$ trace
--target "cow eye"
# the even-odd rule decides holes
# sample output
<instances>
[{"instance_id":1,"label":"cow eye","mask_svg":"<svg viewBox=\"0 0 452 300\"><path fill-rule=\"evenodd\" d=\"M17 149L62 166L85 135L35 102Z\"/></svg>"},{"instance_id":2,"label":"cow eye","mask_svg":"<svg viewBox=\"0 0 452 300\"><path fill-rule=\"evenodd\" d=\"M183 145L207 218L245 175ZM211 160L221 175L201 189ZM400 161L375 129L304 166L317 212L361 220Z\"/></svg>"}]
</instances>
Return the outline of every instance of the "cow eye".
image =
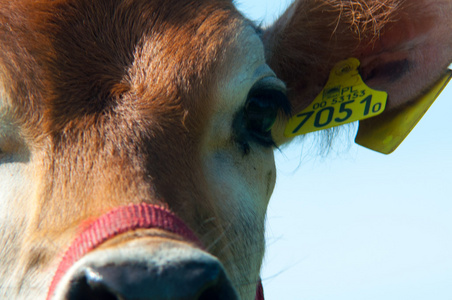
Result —
<instances>
[{"instance_id":1,"label":"cow eye","mask_svg":"<svg viewBox=\"0 0 452 300\"><path fill-rule=\"evenodd\" d=\"M263 146L268 147L275 145L271 135L271 129L275 122L280 111L286 114L290 113L290 105L285 92L285 85L275 78L271 78L271 80L262 80L256 84L249 92L242 114L241 127L238 133L238 141L244 149L244 152L247 153L249 149L248 142L255 142Z\"/></svg>"},{"instance_id":2,"label":"cow eye","mask_svg":"<svg viewBox=\"0 0 452 300\"><path fill-rule=\"evenodd\" d=\"M260 142L264 145L268 145L272 144L271 135L271 129L274 124L275 123L280 106L280 98L285 96L278 91L274 90L261 89L253 92L247 100L244 112L245 116L246 126L252 136L256 138L256 140Z\"/></svg>"}]
</instances>

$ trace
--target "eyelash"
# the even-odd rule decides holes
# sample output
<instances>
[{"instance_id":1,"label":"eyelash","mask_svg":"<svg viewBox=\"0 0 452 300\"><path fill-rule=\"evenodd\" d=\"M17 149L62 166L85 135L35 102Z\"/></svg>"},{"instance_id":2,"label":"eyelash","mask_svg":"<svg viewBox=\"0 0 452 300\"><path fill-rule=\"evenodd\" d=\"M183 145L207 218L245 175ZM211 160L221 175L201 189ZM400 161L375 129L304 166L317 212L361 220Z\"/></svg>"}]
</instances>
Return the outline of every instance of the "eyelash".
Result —
<instances>
[{"instance_id":1,"label":"eyelash","mask_svg":"<svg viewBox=\"0 0 452 300\"><path fill-rule=\"evenodd\" d=\"M271 135L271 129L276 119L279 111L286 115L290 114L291 108L290 103L284 91L271 86L266 85L262 82L258 82L249 92L244 108L238 114L235 119L234 126L236 134L235 140L242 149L244 154L248 154L250 150L249 142L254 142L265 147L272 147L276 146Z\"/></svg>"}]
</instances>

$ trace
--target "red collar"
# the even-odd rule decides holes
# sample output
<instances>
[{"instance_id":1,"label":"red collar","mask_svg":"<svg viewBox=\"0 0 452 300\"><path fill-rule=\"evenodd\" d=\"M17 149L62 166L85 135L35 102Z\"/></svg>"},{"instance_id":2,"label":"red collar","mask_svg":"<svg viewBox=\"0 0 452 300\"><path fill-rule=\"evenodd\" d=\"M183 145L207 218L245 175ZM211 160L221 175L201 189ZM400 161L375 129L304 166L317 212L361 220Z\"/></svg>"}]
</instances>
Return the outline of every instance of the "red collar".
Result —
<instances>
[{"instance_id":1,"label":"red collar","mask_svg":"<svg viewBox=\"0 0 452 300\"><path fill-rule=\"evenodd\" d=\"M134 204L117 208L103 215L92 222L76 237L64 255L55 273L47 295L47 300L51 300L53 294L58 283L71 266L86 254L104 242L113 237L122 233L140 228L145 229L152 228L156 228L168 231L179 235L197 244L200 248L204 248L201 242L185 223L168 210L162 207L143 203L138 205ZM263 290L261 282L259 281L256 292L255 300L263 300Z\"/></svg>"}]
</instances>

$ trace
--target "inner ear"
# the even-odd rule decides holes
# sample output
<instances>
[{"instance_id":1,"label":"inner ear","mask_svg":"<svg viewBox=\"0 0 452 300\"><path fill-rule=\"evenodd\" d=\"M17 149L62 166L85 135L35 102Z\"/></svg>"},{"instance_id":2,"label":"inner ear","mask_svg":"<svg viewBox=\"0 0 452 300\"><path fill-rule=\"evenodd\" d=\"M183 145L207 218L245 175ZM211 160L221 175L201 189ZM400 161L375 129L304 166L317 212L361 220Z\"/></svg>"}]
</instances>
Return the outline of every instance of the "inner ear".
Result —
<instances>
[{"instance_id":1,"label":"inner ear","mask_svg":"<svg viewBox=\"0 0 452 300\"><path fill-rule=\"evenodd\" d=\"M378 60L360 68L360 73L362 77L365 82L382 81L397 81L408 73L410 69L412 62L405 58L400 60L390 61L384 61Z\"/></svg>"},{"instance_id":2,"label":"inner ear","mask_svg":"<svg viewBox=\"0 0 452 300\"><path fill-rule=\"evenodd\" d=\"M384 26L374 35L369 37L369 41L362 40L353 55L361 60L360 73L364 81L372 86L379 87L389 86L393 82L397 82L405 77L410 76L410 72L420 68L428 69L421 64L424 62L423 56L430 54L429 45L431 42L429 35L434 33L435 19L435 15L425 11L421 14L412 7L405 8L401 7L399 11L392 12L394 20Z\"/></svg>"}]
</instances>

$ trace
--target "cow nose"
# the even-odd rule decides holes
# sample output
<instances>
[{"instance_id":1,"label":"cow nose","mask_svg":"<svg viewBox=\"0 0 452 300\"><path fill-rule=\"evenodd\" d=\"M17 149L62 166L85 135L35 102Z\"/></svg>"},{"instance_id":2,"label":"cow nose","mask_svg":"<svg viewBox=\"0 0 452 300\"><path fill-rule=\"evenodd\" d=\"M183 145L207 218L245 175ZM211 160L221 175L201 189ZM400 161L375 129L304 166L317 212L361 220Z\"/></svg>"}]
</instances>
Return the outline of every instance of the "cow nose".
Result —
<instances>
[{"instance_id":1,"label":"cow nose","mask_svg":"<svg viewBox=\"0 0 452 300\"><path fill-rule=\"evenodd\" d=\"M72 282L66 299L73 300L156 300L174 300L184 299L189 300L238 299L237 295L218 260L209 257L203 259L184 261L172 261L164 265L150 266L146 264L128 263L117 265L107 265L99 267L85 267L76 279Z\"/></svg>"}]
</instances>

